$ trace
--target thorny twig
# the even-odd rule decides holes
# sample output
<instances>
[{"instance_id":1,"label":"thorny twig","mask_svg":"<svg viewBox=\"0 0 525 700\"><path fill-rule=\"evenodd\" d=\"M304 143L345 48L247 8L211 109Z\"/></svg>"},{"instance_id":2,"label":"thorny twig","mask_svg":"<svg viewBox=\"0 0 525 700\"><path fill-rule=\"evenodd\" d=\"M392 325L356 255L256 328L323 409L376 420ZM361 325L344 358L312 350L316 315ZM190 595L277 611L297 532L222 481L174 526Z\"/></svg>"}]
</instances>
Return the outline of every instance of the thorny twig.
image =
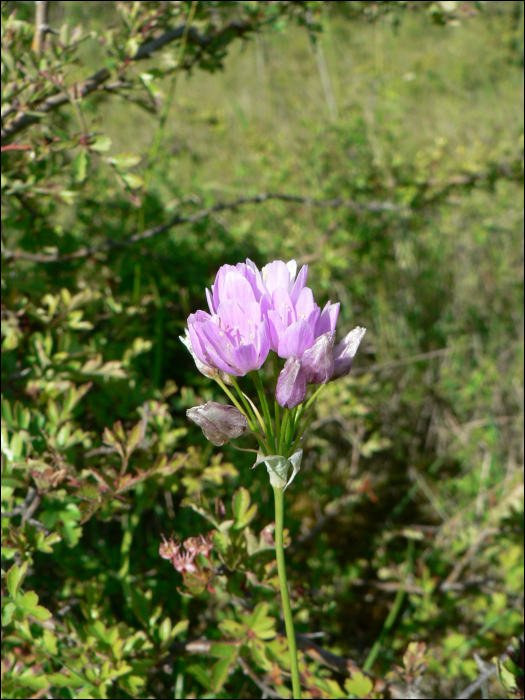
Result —
<instances>
[{"instance_id":1,"label":"thorny twig","mask_svg":"<svg viewBox=\"0 0 525 700\"><path fill-rule=\"evenodd\" d=\"M30 487L22 504L21 504L10 511L2 512L0 516L10 518L18 515L22 515L21 525L27 522L34 527L45 532L46 534L50 531L41 523L32 517L35 512L41 503L42 497L37 492L35 488Z\"/></svg>"}]
</instances>

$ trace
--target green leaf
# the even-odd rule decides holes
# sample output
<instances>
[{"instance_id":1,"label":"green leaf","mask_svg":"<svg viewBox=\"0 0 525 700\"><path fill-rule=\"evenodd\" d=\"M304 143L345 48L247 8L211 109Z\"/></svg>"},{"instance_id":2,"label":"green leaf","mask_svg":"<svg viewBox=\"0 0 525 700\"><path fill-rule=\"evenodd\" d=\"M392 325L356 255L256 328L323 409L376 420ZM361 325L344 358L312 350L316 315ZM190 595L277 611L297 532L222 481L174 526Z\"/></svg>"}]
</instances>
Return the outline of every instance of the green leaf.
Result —
<instances>
[{"instance_id":1,"label":"green leaf","mask_svg":"<svg viewBox=\"0 0 525 700\"><path fill-rule=\"evenodd\" d=\"M131 153L123 153L113 157L108 158L109 162L110 162L118 168L129 168L133 167L138 164L141 160L141 156Z\"/></svg>"},{"instance_id":2,"label":"green leaf","mask_svg":"<svg viewBox=\"0 0 525 700\"><path fill-rule=\"evenodd\" d=\"M28 562L27 560L19 567L15 564L11 567L7 573L6 579L9 592L13 599L17 600L20 585L26 573L28 566Z\"/></svg>"},{"instance_id":3,"label":"green leaf","mask_svg":"<svg viewBox=\"0 0 525 700\"><path fill-rule=\"evenodd\" d=\"M142 177L133 173L125 173L120 176L131 189L136 189L142 187L144 181Z\"/></svg>"},{"instance_id":4,"label":"green leaf","mask_svg":"<svg viewBox=\"0 0 525 700\"><path fill-rule=\"evenodd\" d=\"M234 494L232 501L232 509L235 521L234 525L234 529L240 529L248 522L245 522L247 513L250 503L250 495L248 490L241 486Z\"/></svg>"},{"instance_id":5,"label":"green leaf","mask_svg":"<svg viewBox=\"0 0 525 700\"><path fill-rule=\"evenodd\" d=\"M365 698L372 692L374 685L371 679L366 676L362 673L357 671L357 672L352 673L352 677L346 680L344 686L346 691L355 698Z\"/></svg>"},{"instance_id":6,"label":"green leaf","mask_svg":"<svg viewBox=\"0 0 525 700\"><path fill-rule=\"evenodd\" d=\"M47 629L44 629L43 636L43 644L47 652L52 656L56 656L58 652L57 640L57 636Z\"/></svg>"},{"instance_id":7,"label":"green leaf","mask_svg":"<svg viewBox=\"0 0 525 700\"><path fill-rule=\"evenodd\" d=\"M187 630L189 625L189 620L179 620L173 628L170 635L170 639L173 639Z\"/></svg>"},{"instance_id":8,"label":"green leaf","mask_svg":"<svg viewBox=\"0 0 525 700\"><path fill-rule=\"evenodd\" d=\"M187 667L187 672L191 674L202 686L208 690L212 691L212 681L209 672L201 666L197 664L194 664Z\"/></svg>"},{"instance_id":9,"label":"green leaf","mask_svg":"<svg viewBox=\"0 0 525 700\"><path fill-rule=\"evenodd\" d=\"M70 675L66 675L62 673L52 673L47 675L48 679L52 685L59 687L66 687L77 688L85 685L85 681L79 676L75 674Z\"/></svg>"},{"instance_id":10,"label":"green leaf","mask_svg":"<svg viewBox=\"0 0 525 700\"><path fill-rule=\"evenodd\" d=\"M218 626L221 631L226 634L232 637L240 639L245 637L247 631L246 627L242 624L236 621L230 619L226 619L219 622Z\"/></svg>"},{"instance_id":11,"label":"green leaf","mask_svg":"<svg viewBox=\"0 0 525 700\"><path fill-rule=\"evenodd\" d=\"M105 134L100 136L96 137L95 141L90 144L90 149L100 152L105 152L109 150L112 144L111 138Z\"/></svg>"},{"instance_id":12,"label":"green leaf","mask_svg":"<svg viewBox=\"0 0 525 700\"><path fill-rule=\"evenodd\" d=\"M19 608L23 610L26 615L31 615L41 621L47 621L51 616L51 612L44 607L38 605L39 596L33 591L27 591L24 595L18 602Z\"/></svg>"},{"instance_id":13,"label":"green leaf","mask_svg":"<svg viewBox=\"0 0 525 700\"><path fill-rule=\"evenodd\" d=\"M74 175L75 182L80 183L84 182L86 178L88 162L88 156L86 151L83 147L79 152L75 158L72 163L72 167Z\"/></svg>"},{"instance_id":14,"label":"green leaf","mask_svg":"<svg viewBox=\"0 0 525 700\"><path fill-rule=\"evenodd\" d=\"M245 624L261 639L269 639L275 637L275 619L267 615L268 607L268 603L264 602L260 602L256 607L252 615L245 617Z\"/></svg>"},{"instance_id":15,"label":"green leaf","mask_svg":"<svg viewBox=\"0 0 525 700\"><path fill-rule=\"evenodd\" d=\"M14 426L14 422L12 410L10 402L7 399L3 398L1 404L1 413L2 417L9 425Z\"/></svg>"},{"instance_id":16,"label":"green leaf","mask_svg":"<svg viewBox=\"0 0 525 700\"><path fill-rule=\"evenodd\" d=\"M212 667L212 687L215 693L219 693L227 679L232 666L236 661L238 649L234 647L231 647L231 651L229 657L219 659Z\"/></svg>"},{"instance_id":17,"label":"green leaf","mask_svg":"<svg viewBox=\"0 0 525 700\"><path fill-rule=\"evenodd\" d=\"M189 507L213 524L218 530L220 526L219 523L212 513L207 509L199 505L193 501L189 498L184 498L180 504L184 507ZM203 498L202 502L207 503Z\"/></svg>"},{"instance_id":18,"label":"green leaf","mask_svg":"<svg viewBox=\"0 0 525 700\"><path fill-rule=\"evenodd\" d=\"M48 688L50 684L48 678L44 675L35 675L33 669L29 668L17 677L17 682L23 687L30 688L36 690L40 690Z\"/></svg>"},{"instance_id":19,"label":"green leaf","mask_svg":"<svg viewBox=\"0 0 525 700\"><path fill-rule=\"evenodd\" d=\"M226 533L222 532L215 530L217 531L213 531L212 537L212 541L217 550L223 555L227 553L231 541L229 535Z\"/></svg>"},{"instance_id":20,"label":"green leaf","mask_svg":"<svg viewBox=\"0 0 525 700\"><path fill-rule=\"evenodd\" d=\"M18 608L14 602L8 602L4 607L2 611L2 626L6 626L10 624L13 618L14 611Z\"/></svg>"},{"instance_id":21,"label":"green leaf","mask_svg":"<svg viewBox=\"0 0 525 700\"><path fill-rule=\"evenodd\" d=\"M133 427L130 433L126 446L126 457L129 457L135 449L140 443L142 439L142 432L143 430L141 421Z\"/></svg>"},{"instance_id":22,"label":"green leaf","mask_svg":"<svg viewBox=\"0 0 525 700\"><path fill-rule=\"evenodd\" d=\"M168 639L170 635L172 629L172 625L170 617L166 617L163 621L159 627L159 637L162 642Z\"/></svg>"}]
</instances>

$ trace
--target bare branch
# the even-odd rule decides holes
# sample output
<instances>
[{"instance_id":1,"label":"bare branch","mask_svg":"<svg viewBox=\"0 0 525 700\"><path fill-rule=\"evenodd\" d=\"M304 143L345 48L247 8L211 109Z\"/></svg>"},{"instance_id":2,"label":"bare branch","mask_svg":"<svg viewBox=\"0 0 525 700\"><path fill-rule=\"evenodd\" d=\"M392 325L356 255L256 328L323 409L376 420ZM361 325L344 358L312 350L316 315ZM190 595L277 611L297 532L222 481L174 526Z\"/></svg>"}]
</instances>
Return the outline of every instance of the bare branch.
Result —
<instances>
[{"instance_id":1,"label":"bare branch","mask_svg":"<svg viewBox=\"0 0 525 700\"><path fill-rule=\"evenodd\" d=\"M273 698L283 698L280 694L275 692L272 688L259 679L255 672L251 669L249 665L243 658L239 656L238 659L239 664L244 673L250 677L250 678L264 694L266 697Z\"/></svg>"},{"instance_id":2,"label":"bare branch","mask_svg":"<svg viewBox=\"0 0 525 700\"><path fill-rule=\"evenodd\" d=\"M456 696L456 700L465 700L469 698L488 680L498 671L495 665L492 665L482 672L478 678L467 686L460 694ZM505 663L509 657L505 652L500 658L500 662Z\"/></svg>"},{"instance_id":3,"label":"bare branch","mask_svg":"<svg viewBox=\"0 0 525 700\"><path fill-rule=\"evenodd\" d=\"M271 200L278 200L299 203L314 207L325 208L343 207L357 211L369 211L373 212L392 211L406 211L406 207L400 207L390 202L373 202L365 204L340 199L322 200L280 193L264 193L253 197L243 197L229 203L219 203L189 216L176 215L172 220L165 224L154 227L133 235L126 240L118 241L111 241L88 248L83 248L69 254L59 255L32 254L21 251L14 251L7 249L3 249L2 253L6 259L22 259L42 263L48 263L65 262L91 256L97 253L126 246L152 238L166 232L176 226L186 223L195 223L217 212L232 209L251 204L256 204Z\"/></svg>"},{"instance_id":4,"label":"bare branch","mask_svg":"<svg viewBox=\"0 0 525 700\"><path fill-rule=\"evenodd\" d=\"M230 22L213 35L202 35L193 27L189 28L187 41L204 48L214 41L232 33L240 37L253 29L252 20ZM135 61L150 57L153 53L174 40L182 38L186 27L184 24L165 33L159 37L142 45L135 54L128 60ZM3 144L9 140L15 135L41 119L38 115L20 112L1 130L1 143ZM76 99L80 99L97 89L110 77L110 71L106 68L102 68L78 86L73 86L69 92L74 95ZM70 100L67 94L59 93L48 98L39 104L28 104L26 109L43 114L50 113ZM126 83L113 83L112 87L113 91L120 87L127 87ZM190 68L193 62L184 65L185 70ZM46 25L42 25L44 31L48 29ZM46 3L36 3L41 6ZM9 109L4 113L9 115Z\"/></svg>"},{"instance_id":5,"label":"bare branch","mask_svg":"<svg viewBox=\"0 0 525 700\"><path fill-rule=\"evenodd\" d=\"M187 43L197 45L202 48L207 47L214 41L229 33L234 33L238 36L242 36L253 29L253 22L250 20L241 21L237 20L229 23L213 35L203 35L198 32L194 26L190 27L187 37ZM142 45L130 60L135 61L150 57L155 52L174 40L182 38L186 28L185 24L168 31L162 35Z\"/></svg>"},{"instance_id":6,"label":"bare branch","mask_svg":"<svg viewBox=\"0 0 525 700\"><path fill-rule=\"evenodd\" d=\"M44 0L38 0L35 2L36 8L35 27L35 31L32 44L32 48L36 55L39 56L41 52L43 39L47 30L46 19L47 8L48 2Z\"/></svg>"}]
</instances>

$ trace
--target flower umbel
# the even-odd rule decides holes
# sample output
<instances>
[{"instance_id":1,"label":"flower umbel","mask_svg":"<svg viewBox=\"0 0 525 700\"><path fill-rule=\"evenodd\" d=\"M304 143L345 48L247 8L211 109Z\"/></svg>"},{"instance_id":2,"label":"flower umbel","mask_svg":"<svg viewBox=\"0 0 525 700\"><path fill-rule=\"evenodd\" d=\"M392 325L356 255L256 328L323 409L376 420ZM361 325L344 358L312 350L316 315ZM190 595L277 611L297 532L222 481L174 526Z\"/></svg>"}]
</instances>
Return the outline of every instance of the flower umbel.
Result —
<instances>
[{"instance_id":1,"label":"flower umbel","mask_svg":"<svg viewBox=\"0 0 525 700\"><path fill-rule=\"evenodd\" d=\"M256 466L262 462L266 465L275 498L275 549L283 609L290 656L290 666L294 698L301 698L300 680L293 620L285 568L283 539L284 491L299 471L303 452L299 443L313 416L317 396L327 382L348 374L366 329L358 327L351 331L334 347L340 305L329 301L322 310L315 302L312 290L306 286L308 268L304 265L298 273L296 261L274 261L260 269L248 258L245 263L221 266L210 290L206 290L209 311L199 310L189 316L185 337L181 339L192 355L199 371L217 381L235 406L211 402L188 409L187 416L201 427L206 438L216 445L222 445L240 436L249 428L249 433L259 443L259 450L246 450L257 453ZM170 560L189 586L209 588L213 569L208 569L211 540L187 539L182 554L180 544L164 541L160 549L161 556ZM259 371L271 349L274 353L275 401L269 403ZM244 392L236 379L247 374L253 379L259 398L259 409ZM308 385L319 385L306 401ZM278 357L286 361L280 370ZM233 386L232 392L225 384Z\"/></svg>"}]
</instances>

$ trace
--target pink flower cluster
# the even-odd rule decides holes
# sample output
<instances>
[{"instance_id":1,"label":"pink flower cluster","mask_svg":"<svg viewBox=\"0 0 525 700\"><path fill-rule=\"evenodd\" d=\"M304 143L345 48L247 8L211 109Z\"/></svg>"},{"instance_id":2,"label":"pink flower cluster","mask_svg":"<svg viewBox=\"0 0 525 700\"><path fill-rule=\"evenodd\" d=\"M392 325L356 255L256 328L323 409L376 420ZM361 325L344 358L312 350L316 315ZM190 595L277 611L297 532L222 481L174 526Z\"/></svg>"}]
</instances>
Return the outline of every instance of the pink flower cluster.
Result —
<instances>
[{"instance_id":1,"label":"pink flower cluster","mask_svg":"<svg viewBox=\"0 0 525 700\"><path fill-rule=\"evenodd\" d=\"M163 541L159 547L159 553L162 558L169 560L177 571L181 573L194 573L199 570L194 561L197 554L203 554L209 561L212 547L211 534L204 538L202 534L198 537L191 537L185 540L183 544L175 542L172 537L168 542L162 534ZM182 546L185 551L182 551Z\"/></svg>"},{"instance_id":2,"label":"pink flower cluster","mask_svg":"<svg viewBox=\"0 0 525 700\"><path fill-rule=\"evenodd\" d=\"M365 329L355 328L334 348L335 330L340 304L328 302L322 311L314 300L312 290L306 286L307 266L303 266L297 275L297 261L273 261L260 270L248 259L245 263L221 266L211 290L206 292L210 312L198 311L188 317L188 337L183 340L196 360L198 368L209 376L218 372L236 376L242 376L261 367L271 349L286 361L277 383L276 398L281 406L292 409L305 399L307 384L321 384L348 373Z\"/></svg>"}]
</instances>

